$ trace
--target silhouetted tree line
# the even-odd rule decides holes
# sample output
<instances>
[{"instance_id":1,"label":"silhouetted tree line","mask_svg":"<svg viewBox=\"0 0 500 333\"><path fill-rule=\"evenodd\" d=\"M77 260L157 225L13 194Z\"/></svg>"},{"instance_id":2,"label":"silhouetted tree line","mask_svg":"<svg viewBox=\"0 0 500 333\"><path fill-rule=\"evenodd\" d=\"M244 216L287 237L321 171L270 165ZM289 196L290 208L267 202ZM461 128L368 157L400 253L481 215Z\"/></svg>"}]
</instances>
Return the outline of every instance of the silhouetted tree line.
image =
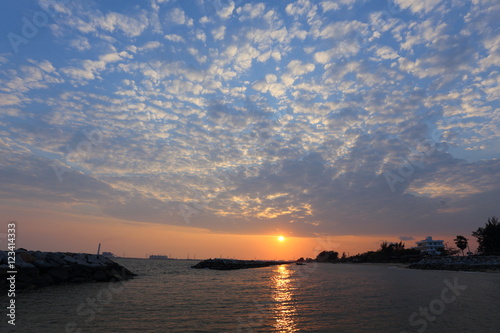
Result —
<instances>
[{"instance_id":1,"label":"silhouetted tree line","mask_svg":"<svg viewBox=\"0 0 500 333\"><path fill-rule=\"evenodd\" d=\"M376 251L370 251L353 256L345 258L344 262L412 262L422 259L422 255L420 251L415 249L406 249L403 242L392 243L384 241L380 244L380 248Z\"/></svg>"},{"instance_id":2,"label":"silhouetted tree line","mask_svg":"<svg viewBox=\"0 0 500 333\"><path fill-rule=\"evenodd\" d=\"M318 254L315 260L318 262L338 262L338 257L339 253L335 251L322 251L322 252Z\"/></svg>"},{"instance_id":3,"label":"silhouetted tree line","mask_svg":"<svg viewBox=\"0 0 500 333\"><path fill-rule=\"evenodd\" d=\"M380 244L380 248L376 251L370 251L352 256L348 257L344 252L340 259L337 251L323 251L317 255L316 259L308 258L307 259L301 258L297 261L302 261L311 262L311 261L324 262L412 262L420 260L426 255L419 250L410 248L406 250L405 245L402 241L394 243L385 241ZM477 252L478 255L500 255L500 224L497 217L493 216L488 221L484 227L480 227L475 231L472 232L472 236L476 237L479 245ZM454 241L464 256L464 250L469 248L468 239L461 235L457 235ZM441 257L458 254L459 250L448 247L439 249ZM469 249L468 254L472 254Z\"/></svg>"},{"instance_id":4,"label":"silhouetted tree line","mask_svg":"<svg viewBox=\"0 0 500 333\"><path fill-rule=\"evenodd\" d=\"M472 236L476 238L478 245L477 254L480 255L490 256L495 255L500 255L500 224L495 216L494 216L490 218L489 217L487 222L484 227L479 227L477 230L472 232ZM462 235L457 235L454 241L456 245L461 251L463 256L465 248L469 249L467 254L471 255L472 253L469 248L468 239Z\"/></svg>"}]
</instances>

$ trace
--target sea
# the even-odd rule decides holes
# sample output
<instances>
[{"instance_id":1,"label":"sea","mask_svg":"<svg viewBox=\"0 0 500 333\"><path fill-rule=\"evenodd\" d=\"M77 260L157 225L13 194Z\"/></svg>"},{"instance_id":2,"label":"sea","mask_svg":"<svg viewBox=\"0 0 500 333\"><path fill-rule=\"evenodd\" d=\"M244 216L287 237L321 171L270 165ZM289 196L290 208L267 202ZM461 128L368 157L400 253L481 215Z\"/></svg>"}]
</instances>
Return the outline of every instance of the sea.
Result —
<instances>
[{"instance_id":1,"label":"sea","mask_svg":"<svg viewBox=\"0 0 500 333\"><path fill-rule=\"evenodd\" d=\"M0 332L47 333L66 332L156 332L160 333L179 332L390 332L398 333L421 332L453 332L500 333L500 274L494 273L415 270L392 265L308 263L300 266L293 264L228 271L190 268L197 262L188 260L114 259L139 276L125 282L69 284L16 293L16 326L7 324L6 301L2 306L4 314L0 327Z\"/></svg>"}]
</instances>

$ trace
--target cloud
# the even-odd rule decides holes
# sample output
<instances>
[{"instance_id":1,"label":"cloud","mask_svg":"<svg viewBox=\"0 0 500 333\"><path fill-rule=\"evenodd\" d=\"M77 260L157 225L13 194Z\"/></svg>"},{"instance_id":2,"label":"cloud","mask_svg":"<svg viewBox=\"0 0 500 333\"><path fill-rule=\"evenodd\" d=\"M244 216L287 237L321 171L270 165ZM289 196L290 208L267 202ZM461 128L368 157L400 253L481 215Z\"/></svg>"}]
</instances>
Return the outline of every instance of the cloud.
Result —
<instances>
[{"instance_id":1,"label":"cloud","mask_svg":"<svg viewBox=\"0 0 500 333\"><path fill-rule=\"evenodd\" d=\"M185 42L184 38L181 37L181 36L174 34L168 34L164 36L164 38L170 41L177 42Z\"/></svg>"},{"instance_id":2,"label":"cloud","mask_svg":"<svg viewBox=\"0 0 500 333\"><path fill-rule=\"evenodd\" d=\"M424 1L412 0L395 0L395 3L401 7L401 9L410 9L413 13L417 13L421 12L428 13L432 11L440 2L441 4L441 0L428 0Z\"/></svg>"},{"instance_id":3,"label":"cloud","mask_svg":"<svg viewBox=\"0 0 500 333\"><path fill-rule=\"evenodd\" d=\"M267 6L263 3L252 4L248 3L243 6L236 9L236 14L240 15L239 20L243 21L248 20L253 20L256 18L261 17L264 13L266 7Z\"/></svg>"},{"instance_id":4,"label":"cloud","mask_svg":"<svg viewBox=\"0 0 500 333\"><path fill-rule=\"evenodd\" d=\"M0 94L0 105L2 106L17 105L21 104L21 99L16 96L4 94Z\"/></svg>"},{"instance_id":5,"label":"cloud","mask_svg":"<svg viewBox=\"0 0 500 333\"><path fill-rule=\"evenodd\" d=\"M116 30L123 32L126 36L135 37L139 36L144 30L148 25L148 20L144 12L138 14L135 18L118 13L113 12L104 16L96 18L93 20L97 26L107 31L112 32ZM93 30L85 29L81 32L91 32ZM84 28L80 28L81 31Z\"/></svg>"},{"instance_id":6,"label":"cloud","mask_svg":"<svg viewBox=\"0 0 500 333\"><path fill-rule=\"evenodd\" d=\"M141 51L155 49L161 46L161 43L157 41L150 41L146 43L141 47L139 48Z\"/></svg>"},{"instance_id":7,"label":"cloud","mask_svg":"<svg viewBox=\"0 0 500 333\"><path fill-rule=\"evenodd\" d=\"M109 53L99 56L99 60L82 60L79 67L66 67L61 69L62 73L63 73L72 78L80 81L88 80L92 80L98 77L99 73L104 70L108 64L112 63L117 62L125 58L130 58L131 56L127 52L123 51L119 53Z\"/></svg>"},{"instance_id":8,"label":"cloud","mask_svg":"<svg viewBox=\"0 0 500 333\"><path fill-rule=\"evenodd\" d=\"M233 12L235 8L235 4L234 1L231 0L227 2L227 6L223 6L223 5L218 9L217 10L217 15L223 20L229 19L231 17Z\"/></svg>"},{"instance_id":9,"label":"cloud","mask_svg":"<svg viewBox=\"0 0 500 333\"><path fill-rule=\"evenodd\" d=\"M82 51L89 50L91 47L89 42L87 38L83 37L79 37L79 38L72 40L70 44L71 46L80 51Z\"/></svg>"},{"instance_id":10,"label":"cloud","mask_svg":"<svg viewBox=\"0 0 500 333\"><path fill-rule=\"evenodd\" d=\"M224 38L226 27L224 26L220 26L217 28L212 30L212 34L215 40L222 40Z\"/></svg>"},{"instance_id":11,"label":"cloud","mask_svg":"<svg viewBox=\"0 0 500 333\"><path fill-rule=\"evenodd\" d=\"M187 17L185 13L182 9L178 8L174 8L174 9L170 11L168 16L167 19L169 23L181 25L193 26L193 19Z\"/></svg>"},{"instance_id":12,"label":"cloud","mask_svg":"<svg viewBox=\"0 0 500 333\"><path fill-rule=\"evenodd\" d=\"M312 10L313 6L310 1L306 0L300 0L293 3L289 3L285 8L285 10L288 15L294 16L298 16L303 15L310 12Z\"/></svg>"},{"instance_id":13,"label":"cloud","mask_svg":"<svg viewBox=\"0 0 500 333\"><path fill-rule=\"evenodd\" d=\"M315 67L312 63L307 64L303 64L300 60L292 60L292 61L288 63L287 67L289 71L292 75L300 76L311 72L314 71Z\"/></svg>"}]
</instances>

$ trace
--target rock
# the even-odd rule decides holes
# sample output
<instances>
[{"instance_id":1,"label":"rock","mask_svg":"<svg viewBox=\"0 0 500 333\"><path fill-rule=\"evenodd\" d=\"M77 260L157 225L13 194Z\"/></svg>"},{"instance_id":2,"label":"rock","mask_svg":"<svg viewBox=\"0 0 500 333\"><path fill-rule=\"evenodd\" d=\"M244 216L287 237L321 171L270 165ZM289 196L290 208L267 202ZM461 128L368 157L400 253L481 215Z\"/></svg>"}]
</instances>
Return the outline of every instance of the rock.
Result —
<instances>
[{"instance_id":1,"label":"rock","mask_svg":"<svg viewBox=\"0 0 500 333\"><path fill-rule=\"evenodd\" d=\"M68 263L78 263L78 260L71 256L66 255L66 257L65 255L62 259Z\"/></svg>"},{"instance_id":2,"label":"rock","mask_svg":"<svg viewBox=\"0 0 500 333\"><path fill-rule=\"evenodd\" d=\"M113 280L114 278L115 280L120 281L124 279L124 275L120 274L119 272L114 269L113 270L112 269L110 273Z\"/></svg>"},{"instance_id":3,"label":"rock","mask_svg":"<svg viewBox=\"0 0 500 333\"><path fill-rule=\"evenodd\" d=\"M88 255L87 257L87 261L92 264L103 265L105 265L105 263L99 259L96 255Z\"/></svg>"},{"instance_id":4,"label":"rock","mask_svg":"<svg viewBox=\"0 0 500 333\"><path fill-rule=\"evenodd\" d=\"M289 264L292 262L284 261L271 261L249 260L245 260L223 259L208 259L198 263L191 268L198 268L196 269L206 268L220 270L230 270L250 268L267 267L271 265Z\"/></svg>"},{"instance_id":5,"label":"rock","mask_svg":"<svg viewBox=\"0 0 500 333\"><path fill-rule=\"evenodd\" d=\"M97 259L102 263L105 265L109 265L114 263L113 261L108 258L101 255L96 255Z\"/></svg>"},{"instance_id":6,"label":"rock","mask_svg":"<svg viewBox=\"0 0 500 333\"><path fill-rule=\"evenodd\" d=\"M104 270L96 270L92 275L92 279L99 282L105 282L110 280L109 276L108 276Z\"/></svg>"},{"instance_id":7,"label":"rock","mask_svg":"<svg viewBox=\"0 0 500 333\"><path fill-rule=\"evenodd\" d=\"M76 283L96 281L104 281L102 282L130 279L136 275L117 263L104 257L95 255L79 253L80 254L53 252L29 251L23 249L21 250L16 250L16 260L15 264L17 272L16 277L16 289L28 289L62 283L66 283L71 282ZM7 273L11 268L7 265L8 253L5 251L0 251L0 288L4 289L8 286Z\"/></svg>"},{"instance_id":8,"label":"rock","mask_svg":"<svg viewBox=\"0 0 500 333\"><path fill-rule=\"evenodd\" d=\"M16 253L16 257L20 257L25 263L31 263L36 259L30 253L26 252L19 252L21 253Z\"/></svg>"},{"instance_id":9,"label":"rock","mask_svg":"<svg viewBox=\"0 0 500 333\"><path fill-rule=\"evenodd\" d=\"M7 260L8 256L7 252L3 251L0 251L0 264L7 264Z\"/></svg>"},{"instance_id":10,"label":"rock","mask_svg":"<svg viewBox=\"0 0 500 333\"><path fill-rule=\"evenodd\" d=\"M30 254L36 259L43 260L47 259L46 258L46 254L44 252L38 251L32 251L34 252Z\"/></svg>"},{"instance_id":11,"label":"rock","mask_svg":"<svg viewBox=\"0 0 500 333\"><path fill-rule=\"evenodd\" d=\"M30 263L34 261L34 258L25 252L20 252L22 253L16 254L15 261L15 266L21 268L27 268L25 269L35 268L35 267L32 263ZM30 261L32 261L30 262L25 262L23 258L23 257Z\"/></svg>"},{"instance_id":12,"label":"rock","mask_svg":"<svg viewBox=\"0 0 500 333\"><path fill-rule=\"evenodd\" d=\"M47 261L39 259L37 259L33 261L33 263L36 267L44 269L48 269L57 266L51 263L48 263Z\"/></svg>"},{"instance_id":13,"label":"rock","mask_svg":"<svg viewBox=\"0 0 500 333\"><path fill-rule=\"evenodd\" d=\"M47 273L57 282L65 282L69 280L69 267L71 266L59 266L49 269Z\"/></svg>"},{"instance_id":14,"label":"rock","mask_svg":"<svg viewBox=\"0 0 500 333\"><path fill-rule=\"evenodd\" d=\"M500 256L479 256L463 257L459 256L457 257L433 257L422 259L421 261L411 264L408 268L419 269L450 270L459 271L480 271L500 269Z\"/></svg>"},{"instance_id":15,"label":"rock","mask_svg":"<svg viewBox=\"0 0 500 333\"><path fill-rule=\"evenodd\" d=\"M54 264L61 265L65 265L66 263L67 262L62 259L64 255L60 253L48 253L46 257L46 260L49 262L56 263Z\"/></svg>"}]
</instances>

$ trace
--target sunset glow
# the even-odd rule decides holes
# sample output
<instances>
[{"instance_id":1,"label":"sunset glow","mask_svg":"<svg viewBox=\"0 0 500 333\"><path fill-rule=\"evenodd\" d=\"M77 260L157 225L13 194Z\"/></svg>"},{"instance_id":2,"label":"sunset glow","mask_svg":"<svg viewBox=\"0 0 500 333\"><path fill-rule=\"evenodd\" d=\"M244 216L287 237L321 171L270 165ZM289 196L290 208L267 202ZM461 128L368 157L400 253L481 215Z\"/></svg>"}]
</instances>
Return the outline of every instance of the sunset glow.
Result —
<instances>
[{"instance_id":1,"label":"sunset glow","mask_svg":"<svg viewBox=\"0 0 500 333\"><path fill-rule=\"evenodd\" d=\"M232 1L85 1L26 1L4 1L1 13L4 37L0 47L0 203L5 224L12 219L19 223L19 244L29 249L95 252L98 243L113 254L143 257L154 252L179 257L220 257L262 258L314 256L318 249L353 252L378 248L381 241L404 241L409 248L428 234L443 240L470 233L488 217L498 213L500 154L498 46L495 28L499 11L495 1L472 1L467 7L440 1Z\"/></svg>"}]
</instances>

